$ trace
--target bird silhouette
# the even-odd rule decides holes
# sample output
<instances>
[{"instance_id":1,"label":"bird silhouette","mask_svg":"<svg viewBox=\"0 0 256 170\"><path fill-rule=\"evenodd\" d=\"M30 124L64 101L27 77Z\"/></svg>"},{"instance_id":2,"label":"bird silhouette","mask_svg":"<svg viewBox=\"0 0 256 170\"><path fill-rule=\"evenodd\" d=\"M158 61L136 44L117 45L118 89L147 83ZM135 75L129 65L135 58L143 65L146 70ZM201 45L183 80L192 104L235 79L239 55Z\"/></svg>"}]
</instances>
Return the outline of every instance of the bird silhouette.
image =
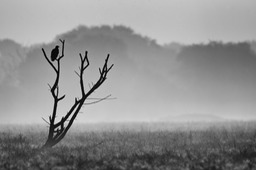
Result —
<instances>
[{"instance_id":1,"label":"bird silhouette","mask_svg":"<svg viewBox=\"0 0 256 170\"><path fill-rule=\"evenodd\" d=\"M57 59L59 52L59 47L57 44L55 47L51 52L51 60L53 61Z\"/></svg>"}]
</instances>

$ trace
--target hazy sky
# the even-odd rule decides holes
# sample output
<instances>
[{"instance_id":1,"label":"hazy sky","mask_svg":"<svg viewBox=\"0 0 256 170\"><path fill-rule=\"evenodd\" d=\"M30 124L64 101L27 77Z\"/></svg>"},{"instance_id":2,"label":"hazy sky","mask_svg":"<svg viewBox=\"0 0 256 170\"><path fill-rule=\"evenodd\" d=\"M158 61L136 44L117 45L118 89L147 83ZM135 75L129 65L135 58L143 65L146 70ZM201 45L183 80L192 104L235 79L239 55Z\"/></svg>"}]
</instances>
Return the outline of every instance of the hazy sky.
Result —
<instances>
[{"instance_id":1,"label":"hazy sky","mask_svg":"<svg viewBox=\"0 0 256 170\"><path fill-rule=\"evenodd\" d=\"M165 120L170 116L182 114L205 114L231 118L255 118L256 88L256 42L241 42L239 41L256 40L256 0L250 0L53 0L0 0L0 122L16 122L22 120L29 122L42 122L41 117L47 118L51 112L51 97L48 91L47 83L51 82L54 75L51 69L44 59L41 51L42 45L24 46L45 42L44 47L48 54L58 41L57 35L66 40L65 57L63 61L62 93L68 93L60 113L65 113L69 105L74 101L74 96L78 95L77 80L74 72L78 64L78 53L88 50L93 64L92 69L98 70L108 52L111 54L111 62L115 65L108 78L107 83L92 97L99 97L111 94L118 100L101 102L98 106L86 106L86 114L81 114L79 121L112 121L129 120L136 121ZM87 83L93 82L93 76L87 76ZM182 43L167 44L174 41ZM7 38L12 40L1 40Z\"/></svg>"},{"instance_id":2,"label":"hazy sky","mask_svg":"<svg viewBox=\"0 0 256 170\"><path fill-rule=\"evenodd\" d=\"M81 24L86 26L106 24L111 25L115 24L118 25L122 24L131 27L137 32L143 35L147 35L161 43L167 43L173 41L177 41L182 43L201 42L208 42L208 40L239 41L256 39L256 24L255 20L256 14L256 0L53 0L0 0L0 39L6 38L10 38L26 45L38 42L49 42L58 34L62 33L75 27Z\"/></svg>"}]
</instances>

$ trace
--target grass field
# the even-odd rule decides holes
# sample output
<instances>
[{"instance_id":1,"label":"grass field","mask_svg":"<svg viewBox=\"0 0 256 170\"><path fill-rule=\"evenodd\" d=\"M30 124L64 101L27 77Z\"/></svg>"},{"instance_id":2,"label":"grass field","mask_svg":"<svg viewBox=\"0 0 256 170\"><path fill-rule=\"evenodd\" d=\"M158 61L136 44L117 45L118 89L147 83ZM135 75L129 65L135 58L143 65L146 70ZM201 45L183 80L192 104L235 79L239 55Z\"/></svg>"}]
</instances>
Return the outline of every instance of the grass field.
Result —
<instances>
[{"instance_id":1,"label":"grass field","mask_svg":"<svg viewBox=\"0 0 256 170\"><path fill-rule=\"evenodd\" d=\"M40 149L47 137L47 128L43 125L1 125L0 136L0 169L73 169L117 170L134 169L141 169L145 170L150 169L169 170L173 169L196 170L204 169L215 170L221 169L238 170L243 170L256 169L256 122L220 122L218 123L147 123L103 124L77 125L73 127L64 140L52 149L44 150Z\"/></svg>"}]
</instances>

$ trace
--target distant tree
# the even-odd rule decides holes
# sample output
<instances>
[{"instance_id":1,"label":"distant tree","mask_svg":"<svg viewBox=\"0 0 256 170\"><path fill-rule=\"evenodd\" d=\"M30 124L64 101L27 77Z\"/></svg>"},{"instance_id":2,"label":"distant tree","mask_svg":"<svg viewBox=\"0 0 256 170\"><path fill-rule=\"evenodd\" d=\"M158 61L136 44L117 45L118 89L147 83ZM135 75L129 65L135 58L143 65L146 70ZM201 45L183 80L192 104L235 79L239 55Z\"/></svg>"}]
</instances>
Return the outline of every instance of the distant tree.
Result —
<instances>
[{"instance_id":1,"label":"distant tree","mask_svg":"<svg viewBox=\"0 0 256 170\"><path fill-rule=\"evenodd\" d=\"M88 53L86 50L84 56L80 53L80 60L81 64L79 68L79 72L75 71L79 78L81 91L81 98L75 98L74 104L72 106L65 116L64 116L57 122L56 119L57 110L59 102L65 98L65 94L59 97L59 88L60 66L60 62L62 58L63 60L64 54L64 50L65 40L59 40L62 44L62 50L60 56L58 50L58 45L53 50L51 54L51 62L43 48L42 49L45 58L50 65L56 73L56 78L52 86L48 84L50 88L50 91L54 100L53 101L53 112L49 118L49 122L43 118L43 120L49 124L49 128L48 137L42 148L48 148L52 147L61 141L65 136L72 125L75 119L86 100L95 90L101 86L106 79L109 72L113 66L113 63L109 68L108 65L109 53L102 68L99 68L99 72L100 74L98 79L96 83L92 85L92 87L86 92L85 92L83 75L85 70L87 69L89 65ZM92 103L95 103L107 99L110 95L106 97L98 99ZM57 67L56 64L52 64L57 61Z\"/></svg>"}]
</instances>

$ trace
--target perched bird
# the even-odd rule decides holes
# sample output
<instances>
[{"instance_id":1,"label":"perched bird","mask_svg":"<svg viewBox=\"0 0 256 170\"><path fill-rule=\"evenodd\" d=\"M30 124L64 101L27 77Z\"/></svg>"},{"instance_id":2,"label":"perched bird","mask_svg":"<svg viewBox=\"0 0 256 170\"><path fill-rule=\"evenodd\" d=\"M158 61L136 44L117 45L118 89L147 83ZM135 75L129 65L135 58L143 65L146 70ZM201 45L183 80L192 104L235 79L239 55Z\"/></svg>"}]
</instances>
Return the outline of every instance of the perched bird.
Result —
<instances>
[{"instance_id":1,"label":"perched bird","mask_svg":"<svg viewBox=\"0 0 256 170\"><path fill-rule=\"evenodd\" d=\"M51 52L51 60L53 61L57 59L59 52L59 47L57 44L55 47Z\"/></svg>"}]
</instances>

